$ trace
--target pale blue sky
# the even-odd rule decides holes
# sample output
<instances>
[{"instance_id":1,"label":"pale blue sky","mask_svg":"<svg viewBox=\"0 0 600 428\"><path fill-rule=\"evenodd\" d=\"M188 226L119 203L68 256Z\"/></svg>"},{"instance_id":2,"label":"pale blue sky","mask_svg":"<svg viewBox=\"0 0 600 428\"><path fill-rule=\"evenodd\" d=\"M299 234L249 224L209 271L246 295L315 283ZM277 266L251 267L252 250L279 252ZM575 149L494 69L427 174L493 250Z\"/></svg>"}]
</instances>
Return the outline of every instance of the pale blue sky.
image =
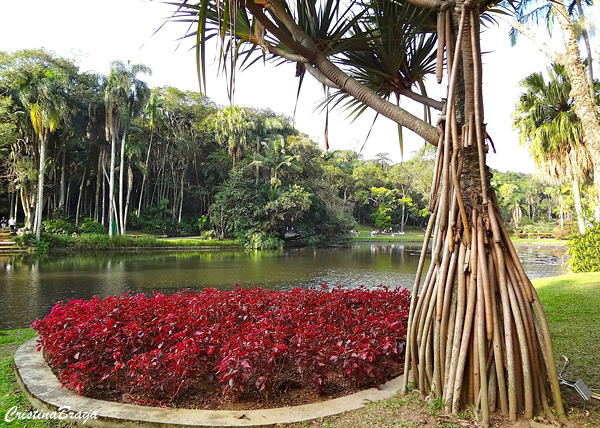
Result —
<instances>
[{"instance_id":1,"label":"pale blue sky","mask_svg":"<svg viewBox=\"0 0 600 428\"><path fill-rule=\"evenodd\" d=\"M190 51L191 41L186 40L178 47L176 39L185 33L186 24L168 23L157 35L151 36L173 9L167 4L137 0L105 0L101 2L86 0L30 0L25 3L2 0L3 24L0 28L0 49L7 50L42 47L78 61L82 70L94 70L106 74L113 59L143 63L153 68L153 76L146 79L151 86L171 85L185 90L198 90L194 52ZM509 46L507 31L504 27L485 31L482 37L482 50L489 53L484 56L484 94L488 132L492 136L498 153L489 155L488 164L496 169L529 172L534 172L533 164L526 150L517 145L517 135L511 128L511 115L520 91L517 83L528 74L545 68L550 62L524 37L514 49ZM270 108L279 113L292 116L297 88L294 65L288 65L276 68L259 65L237 74L235 100L238 105ZM323 145L324 114L313 111L322 94L320 86L307 75L296 115L296 127ZM330 116L330 149L360 149L374 117L371 113L351 124L343 113ZM401 161L395 124L384 118L380 118L363 150L366 159L380 152L388 152L394 161ZM226 89L222 78L217 78L216 66L209 75L208 96L219 104L228 104ZM409 131L405 131L405 157L422 146L422 141ZM435 85L432 77L429 92L442 96L446 85ZM418 115L422 114L421 106L411 107L407 101L403 106Z\"/></svg>"}]
</instances>

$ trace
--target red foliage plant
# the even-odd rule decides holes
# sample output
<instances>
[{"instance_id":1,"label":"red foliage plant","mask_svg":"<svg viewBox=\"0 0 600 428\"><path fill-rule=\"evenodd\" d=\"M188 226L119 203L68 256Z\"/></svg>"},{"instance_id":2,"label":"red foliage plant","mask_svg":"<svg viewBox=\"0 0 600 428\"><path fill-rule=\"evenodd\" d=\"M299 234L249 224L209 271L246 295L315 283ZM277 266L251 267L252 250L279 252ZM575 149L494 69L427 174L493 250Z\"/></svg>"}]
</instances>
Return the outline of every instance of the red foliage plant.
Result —
<instances>
[{"instance_id":1,"label":"red foliage plant","mask_svg":"<svg viewBox=\"0 0 600 428\"><path fill-rule=\"evenodd\" d=\"M180 292L170 296L154 292L152 298L142 294L115 296L57 303L48 316L33 323L47 362L56 372L63 385L82 394L108 389L115 394L132 394L148 402L172 402L185 393L192 393L201 384L219 382L225 395L238 398L246 391L260 392L266 397L280 383L293 381L322 391L331 375L343 376L360 386L381 384L388 378L392 369L402 362L410 294L404 289L335 288L331 291L323 289L295 289L288 291L271 291L258 288L223 291L208 289L197 292Z\"/></svg>"}]
</instances>

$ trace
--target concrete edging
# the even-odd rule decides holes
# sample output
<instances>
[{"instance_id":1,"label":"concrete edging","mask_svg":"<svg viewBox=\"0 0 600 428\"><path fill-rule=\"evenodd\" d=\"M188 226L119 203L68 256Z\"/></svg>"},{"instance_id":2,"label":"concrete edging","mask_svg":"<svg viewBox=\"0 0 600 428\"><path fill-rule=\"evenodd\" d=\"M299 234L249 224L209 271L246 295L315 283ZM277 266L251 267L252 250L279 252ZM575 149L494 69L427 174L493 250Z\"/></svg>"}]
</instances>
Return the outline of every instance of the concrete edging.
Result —
<instances>
[{"instance_id":1,"label":"concrete edging","mask_svg":"<svg viewBox=\"0 0 600 428\"><path fill-rule=\"evenodd\" d=\"M35 337L19 347L14 357L18 382L34 408L44 412L53 412L62 407L68 407L70 412L96 412L98 419L87 419L86 426L110 427L138 427L142 426L159 427L219 426L224 427L262 426L292 423L329 416L361 408L370 403L392 397L401 389L403 380L401 376L389 381L378 389L374 388L343 397L317 403L283 408L239 411L217 410L168 409L117 403L92 399L78 395L63 387L44 360L41 352L37 352L37 341Z\"/></svg>"}]
</instances>

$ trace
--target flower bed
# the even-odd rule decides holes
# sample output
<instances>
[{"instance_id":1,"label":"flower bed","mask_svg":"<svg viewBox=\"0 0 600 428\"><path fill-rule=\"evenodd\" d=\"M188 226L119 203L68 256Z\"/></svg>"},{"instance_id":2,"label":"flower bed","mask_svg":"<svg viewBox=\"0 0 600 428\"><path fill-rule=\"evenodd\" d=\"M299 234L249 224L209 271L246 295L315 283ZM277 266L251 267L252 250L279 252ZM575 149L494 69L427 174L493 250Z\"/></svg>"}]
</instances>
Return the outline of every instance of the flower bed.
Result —
<instances>
[{"instance_id":1,"label":"flower bed","mask_svg":"<svg viewBox=\"0 0 600 428\"><path fill-rule=\"evenodd\" d=\"M64 385L80 394L97 396L99 390L114 397L128 396L133 401L158 404L177 403L179 399L207 391L207 384L222 391L225 398L235 400L249 393L268 399L270 393L287 385L299 385L323 392L333 379L342 379L359 387L383 384L402 361L410 294L404 289L346 289L339 287L330 291L323 289L294 289L290 291L271 291L258 288L223 291L208 289L198 292L180 292L171 296L156 293L151 297L130 294L57 303L48 316L32 324L39 336L46 360Z\"/></svg>"}]
</instances>

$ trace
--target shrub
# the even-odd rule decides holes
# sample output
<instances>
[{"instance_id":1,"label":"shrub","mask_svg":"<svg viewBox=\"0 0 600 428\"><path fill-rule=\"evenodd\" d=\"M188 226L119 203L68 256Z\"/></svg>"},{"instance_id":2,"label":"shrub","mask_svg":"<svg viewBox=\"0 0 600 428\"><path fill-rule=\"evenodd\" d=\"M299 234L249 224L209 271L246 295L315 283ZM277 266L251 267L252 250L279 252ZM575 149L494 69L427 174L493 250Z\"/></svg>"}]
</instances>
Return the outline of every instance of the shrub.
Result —
<instances>
[{"instance_id":1,"label":"shrub","mask_svg":"<svg viewBox=\"0 0 600 428\"><path fill-rule=\"evenodd\" d=\"M79 234L92 234L105 235L108 233L105 227L100 223L88 218L85 218L79 228Z\"/></svg>"},{"instance_id":2,"label":"shrub","mask_svg":"<svg viewBox=\"0 0 600 428\"><path fill-rule=\"evenodd\" d=\"M23 248L29 248L33 247L40 252L46 252L48 249L63 248L69 247L77 240L70 235L42 233L38 242L34 233L26 233L21 236L14 237L14 241L17 246Z\"/></svg>"},{"instance_id":3,"label":"shrub","mask_svg":"<svg viewBox=\"0 0 600 428\"><path fill-rule=\"evenodd\" d=\"M568 242L568 252L571 256L569 263L574 272L600 272L600 223L588 229L584 235L573 234Z\"/></svg>"},{"instance_id":4,"label":"shrub","mask_svg":"<svg viewBox=\"0 0 600 428\"><path fill-rule=\"evenodd\" d=\"M15 243L16 246L22 248L27 248L32 247L35 245L36 239L35 234L31 233L25 233L21 235L18 235L12 238Z\"/></svg>"},{"instance_id":5,"label":"shrub","mask_svg":"<svg viewBox=\"0 0 600 428\"><path fill-rule=\"evenodd\" d=\"M180 222L172 220L171 216L164 218L159 217L155 214L152 214L153 210L144 211L140 217L134 213L131 214L128 221L128 226L132 229L141 231L145 233L156 235L177 236L190 236L199 232L198 226L196 218L183 218Z\"/></svg>"},{"instance_id":6,"label":"shrub","mask_svg":"<svg viewBox=\"0 0 600 428\"><path fill-rule=\"evenodd\" d=\"M251 229L243 233L239 234L238 238L247 250L270 250L283 248L285 242L272 234L264 230Z\"/></svg>"},{"instance_id":7,"label":"shrub","mask_svg":"<svg viewBox=\"0 0 600 428\"><path fill-rule=\"evenodd\" d=\"M215 238L215 232L216 231L212 230L201 231L201 239L208 240L214 240Z\"/></svg>"},{"instance_id":8,"label":"shrub","mask_svg":"<svg viewBox=\"0 0 600 428\"><path fill-rule=\"evenodd\" d=\"M83 235L79 238L79 242L82 247L89 249L105 249L118 248L141 247L154 247L165 246L162 242L153 237L134 237L118 235L114 236L111 238L107 235L93 235Z\"/></svg>"},{"instance_id":9,"label":"shrub","mask_svg":"<svg viewBox=\"0 0 600 428\"><path fill-rule=\"evenodd\" d=\"M570 236L579 232L578 223L571 221L567 221L569 222L564 222L564 226L561 230L560 226L556 226L552 231L552 236L556 239L560 239L562 240L569 239Z\"/></svg>"},{"instance_id":10,"label":"shrub","mask_svg":"<svg viewBox=\"0 0 600 428\"><path fill-rule=\"evenodd\" d=\"M68 221L63 219L58 218L56 219L50 219L42 221L42 231L50 234L54 234L71 235L75 230L75 226Z\"/></svg>"},{"instance_id":11,"label":"shrub","mask_svg":"<svg viewBox=\"0 0 600 428\"><path fill-rule=\"evenodd\" d=\"M199 292L182 292L169 296L155 292L151 298L141 294L116 296L57 303L48 316L33 323L47 362L56 371L63 385L81 394L109 387L115 395L130 394L139 400L173 402L185 392L195 394L196 388L207 384L220 385L225 393L235 400L248 391L266 396L278 385L296 381L322 392L331 376L344 376L360 386L382 384L403 359L409 301L409 293L403 289L345 289L338 287L329 292L325 289L295 289L286 292L265 290L259 288L224 291L209 289Z\"/></svg>"}]
</instances>

